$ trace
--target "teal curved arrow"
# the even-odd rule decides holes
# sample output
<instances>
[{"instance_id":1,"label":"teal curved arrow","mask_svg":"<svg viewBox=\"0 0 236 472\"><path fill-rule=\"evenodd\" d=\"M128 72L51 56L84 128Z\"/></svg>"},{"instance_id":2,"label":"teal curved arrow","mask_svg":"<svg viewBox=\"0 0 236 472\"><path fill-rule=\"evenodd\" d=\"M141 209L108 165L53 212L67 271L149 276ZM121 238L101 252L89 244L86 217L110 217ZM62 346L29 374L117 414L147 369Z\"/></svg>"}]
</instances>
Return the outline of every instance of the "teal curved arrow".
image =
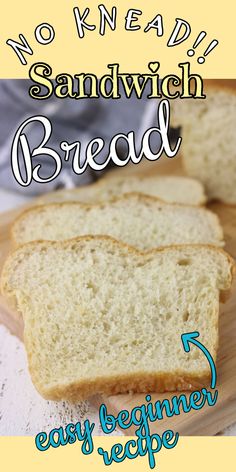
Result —
<instances>
[{"instance_id":1,"label":"teal curved arrow","mask_svg":"<svg viewBox=\"0 0 236 472\"><path fill-rule=\"evenodd\" d=\"M199 334L198 330L193 332L181 334L181 338L183 346L185 352L189 352L190 350L190 343L194 344L200 349L201 349L207 358L210 365L211 371L211 388L214 389L216 385L217 376L216 372L216 368L213 359L211 355L204 345L195 338L199 338Z\"/></svg>"}]
</instances>

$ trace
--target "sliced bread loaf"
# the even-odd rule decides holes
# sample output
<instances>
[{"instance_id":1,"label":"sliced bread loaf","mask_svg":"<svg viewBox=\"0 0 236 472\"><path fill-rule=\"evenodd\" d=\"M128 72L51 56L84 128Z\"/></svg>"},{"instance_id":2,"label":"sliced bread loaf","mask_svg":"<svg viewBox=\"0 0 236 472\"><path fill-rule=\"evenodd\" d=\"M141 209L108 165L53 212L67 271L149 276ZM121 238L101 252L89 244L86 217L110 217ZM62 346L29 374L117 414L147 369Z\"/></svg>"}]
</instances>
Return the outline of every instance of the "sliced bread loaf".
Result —
<instances>
[{"instance_id":1,"label":"sliced bread loaf","mask_svg":"<svg viewBox=\"0 0 236 472\"><path fill-rule=\"evenodd\" d=\"M146 178L130 177L120 177L115 177L103 178L94 184L74 189L58 191L46 194L38 199L39 204L51 202L78 201L88 203L96 203L100 201L106 201L120 196L125 193L136 192L141 193L159 198L169 203L177 203L195 205L201 205L205 203L206 199L204 189L201 183L194 179L185 177L173 176L150 177Z\"/></svg>"},{"instance_id":2,"label":"sliced bread loaf","mask_svg":"<svg viewBox=\"0 0 236 472\"><path fill-rule=\"evenodd\" d=\"M25 327L24 336L30 370L35 386L45 398L57 400L64 399L75 401L96 393L116 394L122 392L155 392L182 390L208 385L210 374L208 362L202 351L193 345L189 353L184 352L181 341L181 334L198 330L203 343L210 352L215 361L218 341L219 292L229 289L232 281L233 261L223 250L205 246L191 246L171 247L143 254L108 237L86 237L64 242L40 242L24 245L11 254L5 264L2 275L2 292L23 315Z\"/></svg>"},{"instance_id":3,"label":"sliced bread loaf","mask_svg":"<svg viewBox=\"0 0 236 472\"><path fill-rule=\"evenodd\" d=\"M88 205L72 202L37 206L24 212L16 221L12 229L12 236L15 244L19 245L34 240L63 240L85 235L108 235L143 250L174 244L195 243L207 243L219 246L223 244L223 233L217 215L203 208L179 205L172 205L161 202L154 198L139 194L128 194L116 200L96 205Z\"/></svg>"},{"instance_id":4,"label":"sliced bread loaf","mask_svg":"<svg viewBox=\"0 0 236 472\"><path fill-rule=\"evenodd\" d=\"M212 80L210 81L205 81L205 89L206 99L196 100L192 99L184 100L172 100L171 107L172 126L177 127L182 126L181 133L182 138L181 153L183 161L183 165L188 175L197 178L202 182L206 189L209 199L215 199L220 200L226 203L236 204L236 135L235 131L236 125L236 81L231 81Z\"/></svg>"}]
</instances>

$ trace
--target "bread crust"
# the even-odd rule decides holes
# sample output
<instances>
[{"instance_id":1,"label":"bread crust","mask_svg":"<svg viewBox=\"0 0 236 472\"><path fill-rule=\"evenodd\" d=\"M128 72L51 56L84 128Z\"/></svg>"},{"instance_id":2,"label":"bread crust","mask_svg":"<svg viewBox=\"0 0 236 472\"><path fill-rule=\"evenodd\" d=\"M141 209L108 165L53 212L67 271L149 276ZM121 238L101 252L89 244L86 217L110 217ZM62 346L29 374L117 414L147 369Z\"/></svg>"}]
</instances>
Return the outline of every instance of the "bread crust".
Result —
<instances>
[{"instance_id":1,"label":"bread crust","mask_svg":"<svg viewBox=\"0 0 236 472\"><path fill-rule=\"evenodd\" d=\"M142 202L153 204L158 203L164 206L174 207L181 208L193 208L195 209L200 207L186 204L174 203L168 203L160 199L160 198L144 194L137 192L130 192L122 195L122 196L113 198L108 202L90 203L86 203L75 201L70 201L54 203L47 203L40 205L34 206L25 210L15 219L10 228L10 237L15 247L20 245L17 241L15 234L17 234L17 227L24 219L28 215L34 213L39 213L43 210L47 208L53 208L57 209L60 208L64 208L73 206L78 208L89 209L93 208L98 209L104 207L104 205L111 205L117 202L125 202L128 200L136 199ZM220 221L218 215L207 208L201 207L201 211L205 213L205 214L214 215L219 228L216 229L221 229ZM224 241L223 230L218 235L220 241Z\"/></svg>"},{"instance_id":2,"label":"bread crust","mask_svg":"<svg viewBox=\"0 0 236 472\"><path fill-rule=\"evenodd\" d=\"M204 82L204 87L207 94L207 90L213 91L211 90L220 91L226 91L235 95L236 95L236 79L205 79Z\"/></svg>"},{"instance_id":3,"label":"bread crust","mask_svg":"<svg viewBox=\"0 0 236 472\"><path fill-rule=\"evenodd\" d=\"M98 189L103 188L104 184L108 181L113 181L115 182L119 180L126 181L126 180L131 181L133 180L142 182L148 180L150 177L144 177L134 176L130 175L129 177L124 177L112 175L106 175L105 177L100 179L94 183L87 185L82 185L84 186L74 188L70 190L71 195L76 194L82 193L88 189L90 190L92 189L96 191ZM204 186L198 180L193 177L189 176L176 176L165 175L161 176L157 176L156 179L158 180L167 177L172 177L179 178L190 181L194 182L198 182L198 184L202 187L204 192ZM64 190L60 190L47 193L47 196L50 197L50 196L63 194ZM195 206L201 206L205 204L207 200L205 193L199 205L192 205ZM39 198L35 199L36 205L42 205L41 201L43 200L42 197L37 197ZM141 193L146 196L151 196L141 192L134 192L137 193ZM161 201L163 201L157 197L153 196L151 197L155 198ZM125 192L128 193L134 193L132 192Z\"/></svg>"},{"instance_id":4,"label":"bread crust","mask_svg":"<svg viewBox=\"0 0 236 472\"><path fill-rule=\"evenodd\" d=\"M184 375L178 371L169 373L165 372L155 373L148 373L143 371L135 374L127 375L117 375L106 377L100 377L96 379L80 382L75 382L68 385L59 385L47 389L43 386L39 386L39 392L45 399L58 401L63 399L74 403L85 399L96 394L115 395L125 393L154 393L175 392L192 391L196 389L200 389L209 385L210 379L210 371L203 372L201 376L189 374ZM33 379L34 379L34 373L30 372ZM38 383L35 382L36 388Z\"/></svg>"},{"instance_id":5,"label":"bread crust","mask_svg":"<svg viewBox=\"0 0 236 472\"><path fill-rule=\"evenodd\" d=\"M115 375L107 377L105 375L94 379L73 382L65 385L46 386L39 383L38 377L32 366L32 356L30 351L28 355L29 368L33 381L40 394L47 399L56 400L64 399L74 402L88 397L96 393L103 393L107 395L113 395L120 393L134 392L139 393L192 390L201 388L209 384L210 376L210 372L204 370L199 376L199 373L185 373L178 370L174 372L166 372L150 373L143 371L133 374ZM13 251L5 263L2 275L1 284L3 294L11 298L16 302L16 298L8 288L8 270L10 270L11 262L12 258L24 251L24 256L36 249L44 250L50 247L67 248L73 249L73 245L77 249L87 241L92 241L96 242L100 241L109 243L110 247L116 247L130 254L146 259L153 255L166 252L175 249L181 249L190 247L199 248L210 249L217 253L222 253L227 259L230 265L231 275L231 283L235 268L235 264L232 258L223 249L208 245L179 245L166 247L152 250L144 253L124 243L119 242L108 236L85 236L61 242L47 242L43 241L31 242Z\"/></svg>"}]
</instances>

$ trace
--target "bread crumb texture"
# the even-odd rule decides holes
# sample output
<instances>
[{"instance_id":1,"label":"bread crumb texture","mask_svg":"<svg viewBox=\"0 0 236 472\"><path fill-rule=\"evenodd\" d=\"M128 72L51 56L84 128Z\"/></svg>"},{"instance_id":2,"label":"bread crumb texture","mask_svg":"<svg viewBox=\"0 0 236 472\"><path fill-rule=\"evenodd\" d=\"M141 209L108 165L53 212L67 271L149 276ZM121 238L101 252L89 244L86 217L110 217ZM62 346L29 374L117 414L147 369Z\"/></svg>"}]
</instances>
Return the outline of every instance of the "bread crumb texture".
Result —
<instances>
[{"instance_id":1,"label":"bread crumb texture","mask_svg":"<svg viewBox=\"0 0 236 472\"><path fill-rule=\"evenodd\" d=\"M77 400L101 392L108 394L132 391L139 392L190 389L195 385L205 385L209 380L209 368L206 358L198 348L193 345L189 353L184 352L181 341L181 333L199 330L201 341L216 359L218 339L219 292L230 289L232 278L233 262L223 250L205 246L188 246L172 247L143 254L108 237L85 237L61 243L44 242L30 243L18 249L10 255L4 267L1 281L3 294L14 304L23 315L25 327L25 343L31 375L36 388L45 398Z\"/></svg>"},{"instance_id":2,"label":"bread crumb texture","mask_svg":"<svg viewBox=\"0 0 236 472\"><path fill-rule=\"evenodd\" d=\"M192 178L176 176L171 176L139 177L121 177L107 175L106 178L101 179L94 184L80 187L75 189L56 191L46 194L37 199L36 203L40 204L52 202L78 201L88 203L96 203L110 200L123 194L135 192L141 193L155 197L169 203L175 203L195 205L201 205L207 202L203 185L198 181Z\"/></svg>"},{"instance_id":3,"label":"bread crumb texture","mask_svg":"<svg viewBox=\"0 0 236 472\"><path fill-rule=\"evenodd\" d=\"M108 235L127 243L141 250L148 250L158 247L174 244L201 243L210 244L219 246L223 245L223 232L217 216L204 208L180 205L172 205L161 202L152 197L139 194L129 194L110 202L93 205L85 205L81 203L74 203L52 204L35 207L27 211L17 219L12 229L13 242L17 245L36 240L63 240L85 235Z\"/></svg>"},{"instance_id":4,"label":"bread crumb texture","mask_svg":"<svg viewBox=\"0 0 236 472\"><path fill-rule=\"evenodd\" d=\"M217 199L230 204L236 204L236 135L235 131L236 127L236 89L224 87L224 89L212 84L205 87L206 99L198 100L191 99L185 100L178 99L171 102L171 114L172 126L181 128L182 143L181 144L181 153L183 157L183 164L188 175L198 179L202 182L206 189L209 199Z\"/></svg>"}]
</instances>

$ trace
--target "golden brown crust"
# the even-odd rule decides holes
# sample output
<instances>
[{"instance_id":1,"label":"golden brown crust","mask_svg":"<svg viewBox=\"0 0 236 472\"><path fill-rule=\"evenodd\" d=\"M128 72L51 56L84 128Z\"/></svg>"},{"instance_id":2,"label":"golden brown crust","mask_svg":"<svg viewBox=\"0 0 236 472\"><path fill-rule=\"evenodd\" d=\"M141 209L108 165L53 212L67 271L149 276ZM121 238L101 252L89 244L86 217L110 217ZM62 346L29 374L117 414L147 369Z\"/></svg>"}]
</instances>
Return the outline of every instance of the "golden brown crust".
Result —
<instances>
[{"instance_id":1,"label":"golden brown crust","mask_svg":"<svg viewBox=\"0 0 236 472\"><path fill-rule=\"evenodd\" d=\"M221 200L220 197L216 198L217 197L208 197L208 202L211 204L219 203L223 203L226 208L228 207L231 208L235 208L236 205L236 201L235 203L224 201L226 200Z\"/></svg>"},{"instance_id":2,"label":"golden brown crust","mask_svg":"<svg viewBox=\"0 0 236 472\"><path fill-rule=\"evenodd\" d=\"M236 79L205 79L204 82L204 86L206 94L208 90L213 91L211 90L222 91L226 91L235 95L236 95Z\"/></svg>"},{"instance_id":3,"label":"golden brown crust","mask_svg":"<svg viewBox=\"0 0 236 472\"><path fill-rule=\"evenodd\" d=\"M59 400L63 399L72 402L76 402L87 398L95 394L101 393L107 395L114 395L124 393L156 393L183 391L189 391L208 386L210 379L210 372L206 371L201 374L185 374L178 371L174 372L164 372L156 373L140 372L135 374L117 375L108 378L104 376L96 379L79 382L75 382L68 385L61 385L49 388L35 385L39 392L45 399L54 400ZM34 378L33 372L31 377Z\"/></svg>"},{"instance_id":4,"label":"golden brown crust","mask_svg":"<svg viewBox=\"0 0 236 472\"><path fill-rule=\"evenodd\" d=\"M220 252L225 255L230 263L234 266L235 262L233 258L223 249L215 246L211 244L175 244L167 246L157 248L146 251L142 251L132 246L125 242L119 241L112 237L107 235L85 235L83 236L77 237L61 241L48 241L42 240L32 241L28 242L21 246L17 248L15 248L10 252L4 265L5 266L7 262L15 253L19 252L23 249L30 248L38 248L39 244L43 247L47 248L47 246L56 246L65 248L73 242L79 244L88 241L104 240L112 242L114 245L122 247L127 249L131 252L137 255L144 256L148 256L156 253L163 252L167 251L171 249L181 249L190 247L197 248L207 248L215 251Z\"/></svg>"}]
</instances>

